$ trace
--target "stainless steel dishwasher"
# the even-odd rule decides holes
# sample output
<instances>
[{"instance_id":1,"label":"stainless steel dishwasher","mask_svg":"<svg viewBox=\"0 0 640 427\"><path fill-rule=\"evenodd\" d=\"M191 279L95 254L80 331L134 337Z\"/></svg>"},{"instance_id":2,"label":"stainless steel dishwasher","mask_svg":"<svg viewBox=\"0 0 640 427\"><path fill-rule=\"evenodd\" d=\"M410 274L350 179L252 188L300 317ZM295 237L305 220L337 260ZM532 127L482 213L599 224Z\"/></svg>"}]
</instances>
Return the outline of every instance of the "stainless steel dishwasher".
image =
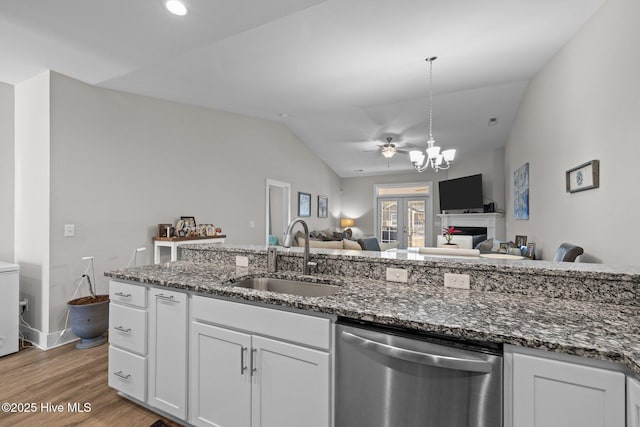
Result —
<instances>
[{"instance_id":1,"label":"stainless steel dishwasher","mask_svg":"<svg viewBox=\"0 0 640 427\"><path fill-rule=\"evenodd\" d=\"M408 333L402 330L341 320L337 323L336 350L336 427L502 427L502 346L497 344L481 345L440 336L435 336L419 333Z\"/></svg>"}]
</instances>

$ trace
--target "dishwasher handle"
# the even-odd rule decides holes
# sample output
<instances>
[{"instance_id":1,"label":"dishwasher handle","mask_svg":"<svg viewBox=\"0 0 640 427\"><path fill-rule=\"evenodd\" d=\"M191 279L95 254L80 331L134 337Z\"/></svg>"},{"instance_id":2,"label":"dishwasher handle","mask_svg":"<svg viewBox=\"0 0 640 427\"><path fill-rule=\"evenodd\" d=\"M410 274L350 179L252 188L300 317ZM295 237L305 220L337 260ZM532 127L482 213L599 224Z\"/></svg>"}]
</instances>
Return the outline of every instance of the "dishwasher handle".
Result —
<instances>
[{"instance_id":1,"label":"dishwasher handle","mask_svg":"<svg viewBox=\"0 0 640 427\"><path fill-rule=\"evenodd\" d=\"M437 367L470 372L489 373L493 370L490 362L481 360L469 359L425 353L393 346L364 338L346 331L342 331L341 334L343 340L347 342L378 353L383 355L416 363Z\"/></svg>"}]
</instances>

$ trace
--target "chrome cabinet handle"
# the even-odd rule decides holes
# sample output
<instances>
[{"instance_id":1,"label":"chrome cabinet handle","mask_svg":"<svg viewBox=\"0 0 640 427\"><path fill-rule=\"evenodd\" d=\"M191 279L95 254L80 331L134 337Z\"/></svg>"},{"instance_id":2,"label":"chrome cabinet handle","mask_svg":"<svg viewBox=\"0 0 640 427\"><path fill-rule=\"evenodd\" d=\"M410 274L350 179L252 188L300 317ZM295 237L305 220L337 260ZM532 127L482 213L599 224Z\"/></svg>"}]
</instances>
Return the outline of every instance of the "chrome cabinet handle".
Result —
<instances>
[{"instance_id":1,"label":"chrome cabinet handle","mask_svg":"<svg viewBox=\"0 0 640 427\"><path fill-rule=\"evenodd\" d=\"M370 340L342 330L341 336L344 341L387 356L412 362L437 367L471 372L488 373L492 372L492 367L489 362L481 360L468 359L424 353L416 351L393 346Z\"/></svg>"},{"instance_id":2,"label":"chrome cabinet handle","mask_svg":"<svg viewBox=\"0 0 640 427\"><path fill-rule=\"evenodd\" d=\"M252 377L253 375L257 370L256 362L255 357L256 357L257 349L251 349L251 373Z\"/></svg>"},{"instance_id":3,"label":"chrome cabinet handle","mask_svg":"<svg viewBox=\"0 0 640 427\"><path fill-rule=\"evenodd\" d=\"M122 332L126 333L130 333L131 332L131 328L126 328L122 326L117 326L113 328L115 329Z\"/></svg>"},{"instance_id":4,"label":"chrome cabinet handle","mask_svg":"<svg viewBox=\"0 0 640 427\"><path fill-rule=\"evenodd\" d=\"M115 295L118 296L125 298L130 298L131 296L131 294L126 294L122 292L116 292Z\"/></svg>"},{"instance_id":5,"label":"chrome cabinet handle","mask_svg":"<svg viewBox=\"0 0 640 427\"><path fill-rule=\"evenodd\" d=\"M241 346L241 375L243 375L245 370L247 370L247 366L245 364L245 353L247 349L247 347Z\"/></svg>"},{"instance_id":6,"label":"chrome cabinet handle","mask_svg":"<svg viewBox=\"0 0 640 427\"><path fill-rule=\"evenodd\" d=\"M114 372L113 374L125 380L128 380L131 376L131 374L126 374L126 375L121 371L117 371L119 372Z\"/></svg>"},{"instance_id":7,"label":"chrome cabinet handle","mask_svg":"<svg viewBox=\"0 0 640 427\"><path fill-rule=\"evenodd\" d=\"M162 299L168 301L174 302L178 302L180 301L174 300L174 295L169 295L169 296L162 294L158 294L157 293L156 298Z\"/></svg>"}]
</instances>

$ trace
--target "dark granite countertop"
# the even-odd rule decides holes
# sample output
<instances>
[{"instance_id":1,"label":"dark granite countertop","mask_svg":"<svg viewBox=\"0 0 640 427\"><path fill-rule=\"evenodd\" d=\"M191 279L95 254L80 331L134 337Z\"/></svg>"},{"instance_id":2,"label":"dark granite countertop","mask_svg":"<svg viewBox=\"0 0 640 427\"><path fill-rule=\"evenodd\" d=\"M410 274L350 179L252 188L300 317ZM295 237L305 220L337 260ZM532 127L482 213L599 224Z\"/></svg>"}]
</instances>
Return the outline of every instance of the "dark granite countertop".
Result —
<instances>
[{"instance_id":1,"label":"dark granite countertop","mask_svg":"<svg viewBox=\"0 0 640 427\"><path fill-rule=\"evenodd\" d=\"M236 298L242 300L329 314L417 330L448 334L457 337L516 345L623 363L636 374L640 376L640 311L638 307L484 291L460 290L416 284L405 284L352 277L346 280L336 276L309 276L304 279L340 285L342 289L332 296L312 298L234 287L234 283L250 277L265 276L288 278L300 278L298 274L283 272L269 274L264 269L238 267L227 264L186 262L181 261L114 271L104 273L111 278L182 289L198 293Z\"/></svg>"}]
</instances>

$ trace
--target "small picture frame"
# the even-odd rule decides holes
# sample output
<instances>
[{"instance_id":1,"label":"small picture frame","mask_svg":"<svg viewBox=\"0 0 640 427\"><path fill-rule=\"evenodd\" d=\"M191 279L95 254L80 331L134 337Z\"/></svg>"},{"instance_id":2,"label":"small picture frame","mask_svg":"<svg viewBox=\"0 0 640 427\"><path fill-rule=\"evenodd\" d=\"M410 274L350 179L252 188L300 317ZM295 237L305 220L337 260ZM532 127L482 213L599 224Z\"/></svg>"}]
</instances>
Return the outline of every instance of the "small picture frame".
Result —
<instances>
[{"instance_id":1,"label":"small picture frame","mask_svg":"<svg viewBox=\"0 0 640 427\"><path fill-rule=\"evenodd\" d=\"M211 236L216 236L216 230L215 226L211 224L207 224L206 227L206 236L213 237Z\"/></svg>"},{"instance_id":2,"label":"small picture frame","mask_svg":"<svg viewBox=\"0 0 640 427\"><path fill-rule=\"evenodd\" d=\"M525 254L524 255L525 257L533 260L534 258L535 260L535 243L533 242L529 242L531 243L527 243L526 248Z\"/></svg>"},{"instance_id":3,"label":"small picture frame","mask_svg":"<svg viewBox=\"0 0 640 427\"><path fill-rule=\"evenodd\" d=\"M311 194L303 192L298 192L298 217L311 217Z\"/></svg>"},{"instance_id":4,"label":"small picture frame","mask_svg":"<svg viewBox=\"0 0 640 427\"><path fill-rule=\"evenodd\" d=\"M317 212L317 213L318 218L327 218L328 216L328 197L326 196L322 196L318 195Z\"/></svg>"},{"instance_id":5,"label":"small picture frame","mask_svg":"<svg viewBox=\"0 0 640 427\"><path fill-rule=\"evenodd\" d=\"M498 252L506 254L509 250L509 243L507 242L501 242L499 246Z\"/></svg>"},{"instance_id":6,"label":"small picture frame","mask_svg":"<svg viewBox=\"0 0 640 427\"><path fill-rule=\"evenodd\" d=\"M172 237L173 225L171 224L158 224L158 236L161 237Z\"/></svg>"},{"instance_id":7,"label":"small picture frame","mask_svg":"<svg viewBox=\"0 0 640 427\"><path fill-rule=\"evenodd\" d=\"M515 244L518 249L523 248L521 247L527 246L527 236L523 235L516 235L515 238Z\"/></svg>"},{"instance_id":8,"label":"small picture frame","mask_svg":"<svg viewBox=\"0 0 640 427\"><path fill-rule=\"evenodd\" d=\"M593 160L566 171L566 192L573 193L592 189L599 188L599 160Z\"/></svg>"}]
</instances>

